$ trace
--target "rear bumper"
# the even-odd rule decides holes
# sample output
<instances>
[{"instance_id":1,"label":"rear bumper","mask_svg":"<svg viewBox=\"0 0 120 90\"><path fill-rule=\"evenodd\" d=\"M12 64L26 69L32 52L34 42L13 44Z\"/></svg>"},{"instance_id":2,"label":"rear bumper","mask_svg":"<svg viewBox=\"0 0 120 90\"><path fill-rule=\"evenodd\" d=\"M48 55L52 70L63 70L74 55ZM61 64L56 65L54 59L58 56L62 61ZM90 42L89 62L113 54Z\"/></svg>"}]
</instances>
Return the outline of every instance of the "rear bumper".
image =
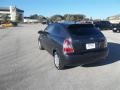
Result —
<instances>
[{"instance_id":1,"label":"rear bumper","mask_svg":"<svg viewBox=\"0 0 120 90\"><path fill-rule=\"evenodd\" d=\"M92 63L99 60L105 59L108 55L108 48L105 49L97 52L93 52L85 53L81 55L63 55L63 61L64 65L70 66L69 65L71 66L76 65L82 65Z\"/></svg>"}]
</instances>

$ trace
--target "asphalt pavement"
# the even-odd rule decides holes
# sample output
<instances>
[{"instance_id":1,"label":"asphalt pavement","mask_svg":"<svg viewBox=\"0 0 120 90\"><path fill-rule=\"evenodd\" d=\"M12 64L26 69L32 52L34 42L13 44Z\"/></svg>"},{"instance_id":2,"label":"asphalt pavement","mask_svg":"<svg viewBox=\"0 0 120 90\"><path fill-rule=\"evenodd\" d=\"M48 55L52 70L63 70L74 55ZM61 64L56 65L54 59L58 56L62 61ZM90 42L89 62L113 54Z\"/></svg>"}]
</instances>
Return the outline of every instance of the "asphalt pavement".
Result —
<instances>
[{"instance_id":1,"label":"asphalt pavement","mask_svg":"<svg viewBox=\"0 0 120 90\"><path fill-rule=\"evenodd\" d=\"M93 64L81 66L71 67L67 68L64 70L57 70L54 66L53 61L53 57L47 52L45 50L41 51L38 49L37 40L38 36L37 32L42 29L46 27L46 26L39 24L22 24L17 27L13 27L4 29L0 29L0 90L120 90L120 33L113 33L111 30L103 31L104 35L107 37L109 50L109 55L106 60L102 60L99 62Z\"/></svg>"}]
</instances>

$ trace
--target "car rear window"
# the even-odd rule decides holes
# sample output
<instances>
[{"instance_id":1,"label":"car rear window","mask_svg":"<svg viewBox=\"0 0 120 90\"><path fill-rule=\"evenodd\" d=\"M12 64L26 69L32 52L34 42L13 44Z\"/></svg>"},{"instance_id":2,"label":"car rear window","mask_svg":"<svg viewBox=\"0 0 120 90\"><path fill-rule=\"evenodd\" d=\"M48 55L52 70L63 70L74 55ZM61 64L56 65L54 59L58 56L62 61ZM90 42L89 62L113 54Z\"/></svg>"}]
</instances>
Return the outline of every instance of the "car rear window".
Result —
<instances>
[{"instance_id":1,"label":"car rear window","mask_svg":"<svg viewBox=\"0 0 120 90\"><path fill-rule=\"evenodd\" d=\"M93 35L98 34L98 30L91 24L74 24L76 25L71 25L67 27L69 33L72 35L80 36L85 35Z\"/></svg>"}]
</instances>

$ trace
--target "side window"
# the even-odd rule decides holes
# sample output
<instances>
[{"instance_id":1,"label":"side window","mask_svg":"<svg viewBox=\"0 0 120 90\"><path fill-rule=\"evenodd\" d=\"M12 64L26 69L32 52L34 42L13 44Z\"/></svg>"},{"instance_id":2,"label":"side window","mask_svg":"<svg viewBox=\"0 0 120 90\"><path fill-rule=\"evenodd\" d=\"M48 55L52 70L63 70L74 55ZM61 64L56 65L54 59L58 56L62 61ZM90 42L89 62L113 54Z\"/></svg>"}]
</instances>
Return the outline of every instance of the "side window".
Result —
<instances>
[{"instance_id":1,"label":"side window","mask_svg":"<svg viewBox=\"0 0 120 90\"><path fill-rule=\"evenodd\" d=\"M53 25L49 25L49 26L45 28L45 32L52 33L54 28L54 26Z\"/></svg>"},{"instance_id":2,"label":"side window","mask_svg":"<svg viewBox=\"0 0 120 90\"><path fill-rule=\"evenodd\" d=\"M46 33L48 29L48 28L47 26L44 30Z\"/></svg>"},{"instance_id":3,"label":"side window","mask_svg":"<svg viewBox=\"0 0 120 90\"><path fill-rule=\"evenodd\" d=\"M54 29L54 30L53 34L59 36L63 37L67 36L67 34L64 28L64 27L57 25L56 25Z\"/></svg>"}]
</instances>

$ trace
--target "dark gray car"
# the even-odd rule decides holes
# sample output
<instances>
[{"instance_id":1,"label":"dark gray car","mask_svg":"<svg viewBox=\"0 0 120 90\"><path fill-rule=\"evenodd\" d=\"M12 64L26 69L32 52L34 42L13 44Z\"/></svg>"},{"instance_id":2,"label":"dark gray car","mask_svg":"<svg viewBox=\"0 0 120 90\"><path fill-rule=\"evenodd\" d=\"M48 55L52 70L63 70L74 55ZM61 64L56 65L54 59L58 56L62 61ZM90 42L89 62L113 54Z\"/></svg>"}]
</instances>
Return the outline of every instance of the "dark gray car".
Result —
<instances>
[{"instance_id":1,"label":"dark gray car","mask_svg":"<svg viewBox=\"0 0 120 90\"><path fill-rule=\"evenodd\" d=\"M113 32L120 32L120 24L112 24L112 28Z\"/></svg>"},{"instance_id":2,"label":"dark gray car","mask_svg":"<svg viewBox=\"0 0 120 90\"><path fill-rule=\"evenodd\" d=\"M106 58L108 54L107 42L105 36L98 30L97 29L93 24L73 24L59 23L56 23L48 25L44 31L39 31L38 33L40 34L38 39L38 43L39 47L42 51L43 49L47 50L52 56L53 54L54 59L54 63L57 69L63 69L65 66L81 65L92 63Z\"/></svg>"}]
</instances>

